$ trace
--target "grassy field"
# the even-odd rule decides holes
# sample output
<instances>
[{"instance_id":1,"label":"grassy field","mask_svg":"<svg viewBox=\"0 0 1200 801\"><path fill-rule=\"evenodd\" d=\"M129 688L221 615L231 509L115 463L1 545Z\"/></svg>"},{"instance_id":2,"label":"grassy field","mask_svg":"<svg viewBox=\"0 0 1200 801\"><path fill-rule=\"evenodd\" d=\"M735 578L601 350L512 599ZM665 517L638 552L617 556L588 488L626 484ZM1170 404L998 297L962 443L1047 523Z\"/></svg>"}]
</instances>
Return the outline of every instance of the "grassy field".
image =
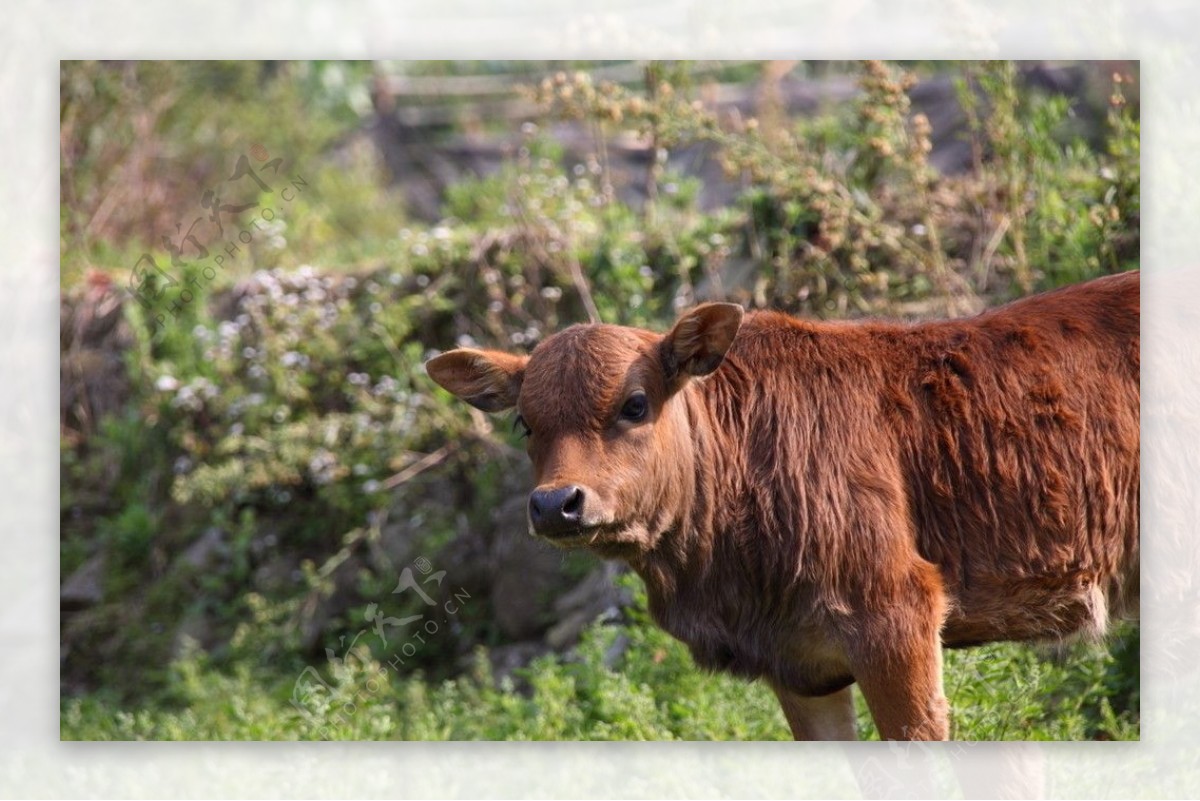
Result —
<instances>
[{"instance_id":1,"label":"grassy field","mask_svg":"<svg viewBox=\"0 0 1200 801\"><path fill-rule=\"evenodd\" d=\"M363 650L336 664L314 664L329 683L298 705L292 702L297 674L282 675L241 662L232 672L214 669L200 653L173 664L167 689L142 707L108 701L102 693L62 701L60 734L64 740L382 740L785 740L791 737L773 694L763 685L697 671L684 647L647 621L640 593L626 623L592 625L578 648L563 656L547 655L500 681L492 675L482 649L472 670L454 679L429 684L420 674L404 674ZM1139 740L1136 629L1121 629L1107 646L1074 646L1051 658L1023 645L1000 644L946 652L946 687L952 710L955 740ZM859 739L879 739L860 695L856 693Z\"/></svg>"}]
</instances>

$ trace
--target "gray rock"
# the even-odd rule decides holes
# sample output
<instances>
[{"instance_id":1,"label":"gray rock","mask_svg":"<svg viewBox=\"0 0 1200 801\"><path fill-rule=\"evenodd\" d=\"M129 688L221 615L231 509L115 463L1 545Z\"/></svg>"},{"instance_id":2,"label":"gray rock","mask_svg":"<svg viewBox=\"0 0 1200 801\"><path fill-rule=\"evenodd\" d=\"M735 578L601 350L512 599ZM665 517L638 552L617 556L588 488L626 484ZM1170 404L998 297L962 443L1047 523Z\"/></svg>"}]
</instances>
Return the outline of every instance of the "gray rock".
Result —
<instances>
[{"instance_id":1,"label":"gray rock","mask_svg":"<svg viewBox=\"0 0 1200 801\"><path fill-rule=\"evenodd\" d=\"M494 679L498 682L506 678L515 678L513 674L517 670L526 666L536 658L547 652L548 648L544 643L537 641L528 641L499 646L489 649L488 656Z\"/></svg>"},{"instance_id":2,"label":"gray rock","mask_svg":"<svg viewBox=\"0 0 1200 801\"><path fill-rule=\"evenodd\" d=\"M577 643L584 629L591 623L595 616L588 611L582 609L571 613L565 617L548 630L545 636L545 643L555 650L562 651Z\"/></svg>"},{"instance_id":3,"label":"gray rock","mask_svg":"<svg viewBox=\"0 0 1200 801\"><path fill-rule=\"evenodd\" d=\"M624 598L614 582L620 569L615 563L605 562L587 575L572 589L558 597L553 606L554 612L559 622L546 633L546 643L556 650L562 650L577 643L584 629L600 617L614 617L618 615L620 607L628 603L630 599Z\"/></svg>"},{"instance_id":4,"label":"gray rock","mask_svg":"<svg viewBox=\"0 0 1200 801\"><path fill-rule=\"evenodd\" d=\"M611 669L615 668L617 664L631 645L629 637L622 633L616 636L610 646L605 652L602 659L604 665Z\"/></svg>"},{"instance_id":5,"label":"gray rock","mask_svg":"<svg viewBox=\"0 0 1200 801\"><path fill-rule=\"evenodd\" d=\"M185 615L176 628L172 639L171 654L173 659L178 659L189 655L193 649L203 651L211 649L217 643L217 638L212 622L203 611L196 609Z\"/></svg>"},{"instance_id":6,"label":"gray rock","mask_svg":"<svg viewBox=\"0 0 1200 801\"><path fill-rule=\"evenodd\" d=\"M616 565L607 562L600 565L570 590L558 597L554 604L554 612L560 616L567 614L574 610L592 611L594 617L608 608L617 606L619 602L618 592L614 582L617 571Z\"/></svg>"},{"instance_id":7,"label":"gray rock","mask_svg":"<svg viewBox=\"0 0 1200 801\"><path fill-rule=\"evenodd\" d=\"M210 527L185 550L179 557L179 562L190 566L198 570L203 570L213 565L220 557L224 556L227 550L224 541L225 534L220 528Z\"/></svg>"},{"instance_id":8,"label":"gray rock","mask_svg":"<svg viewBox=\"0 0 1200 801\"><path fill-rule=\"evenodd\" d=\"M256 590L261 593L273 593L299 584L297 573L299 569L300 559L296 554L285 553L275 556L254 570L254 585Z\"/></svg>"}]
</instances>

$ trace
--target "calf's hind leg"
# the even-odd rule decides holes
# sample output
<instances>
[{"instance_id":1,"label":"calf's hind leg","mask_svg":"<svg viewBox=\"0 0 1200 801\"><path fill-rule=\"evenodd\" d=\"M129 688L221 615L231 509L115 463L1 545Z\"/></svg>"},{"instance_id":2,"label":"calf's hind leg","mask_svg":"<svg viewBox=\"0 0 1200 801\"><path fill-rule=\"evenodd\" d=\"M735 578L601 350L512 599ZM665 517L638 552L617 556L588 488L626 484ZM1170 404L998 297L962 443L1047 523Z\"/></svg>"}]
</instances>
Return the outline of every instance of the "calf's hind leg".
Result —
<instances>
[{"instance_id":1,"label":"calf's hind leg","mask_svg":"<svg viewBox=\"0 0 1200 801\"><path fill-rule=\"evenodd\" d=\"M773 686L795 740L856 740L855 713L850 686L828 695L814 697L802 696L777 686Z\"/></svg>"}]
</instances>

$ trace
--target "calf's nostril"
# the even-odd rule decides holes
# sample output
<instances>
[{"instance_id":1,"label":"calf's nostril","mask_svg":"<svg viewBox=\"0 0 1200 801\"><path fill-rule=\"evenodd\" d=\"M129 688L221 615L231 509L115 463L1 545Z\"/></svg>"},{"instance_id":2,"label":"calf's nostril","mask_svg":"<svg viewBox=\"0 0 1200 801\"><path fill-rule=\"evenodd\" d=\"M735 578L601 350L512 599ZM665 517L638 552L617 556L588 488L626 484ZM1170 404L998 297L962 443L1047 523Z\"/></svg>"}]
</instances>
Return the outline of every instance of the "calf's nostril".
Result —
<instances>
[{"instance_id":1,"label":"calf's nostril","mask_svg":"<svg viewBox=\"0 0 1200 801\"><path fill-rule=\"evenodd\" d=\"M566 517L577 519L580 515L583 503L583 492L577 487L570 487L561 509Z\"/></svg>"},{"instance_id":2,"label":"calf's nostril","mask_svg":"<svg viewBox=\"0 0 1200 801\"><path fill-rule=\"evenodd\" d=\"M538 501L537 495L536 493L531 495L529 501L529 512L531 520L536 524L542 520L542 509Z\"/></svg>"}]
</instances>

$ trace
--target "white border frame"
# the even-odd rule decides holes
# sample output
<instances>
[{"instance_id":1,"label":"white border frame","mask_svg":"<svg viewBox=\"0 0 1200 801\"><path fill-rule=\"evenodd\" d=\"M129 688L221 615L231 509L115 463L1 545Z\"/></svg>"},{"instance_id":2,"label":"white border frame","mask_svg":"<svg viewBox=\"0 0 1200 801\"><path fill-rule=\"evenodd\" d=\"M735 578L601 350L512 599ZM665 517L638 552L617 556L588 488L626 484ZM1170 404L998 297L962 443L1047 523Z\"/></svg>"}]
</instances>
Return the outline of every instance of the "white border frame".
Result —
<instances>
[{"instance_id":1,"label":"white border frame","mask_svg":"<svg viewBox=\"0 0 1200 801\"><path fill-rule=\"evenodd\" d=\"M883 0L692 2L685 0L617 0L603 7L566 0L478 0L318 2L42 2L15 0L0 33L0 347L0 548L0 641L0 794L23 796L234 797L762 797L959 796L955 772L969 781L968 795L1028 794L1049 797L1187 797L1200 791L1199 665L1200 661L1200 499L1200 364L1197 259L1198 118L1196 36L1200 14L1187 0L1072 0L1058 3ZM76 58L730 58L1045 58L1073 59L1140 58L1143 113L1143 518L1144 528L1142 742L996 745L654 744L379 743L351 744L66 744L58 742L58 647L57 226L57 60Z\"/></svg>"}]
</instances>

